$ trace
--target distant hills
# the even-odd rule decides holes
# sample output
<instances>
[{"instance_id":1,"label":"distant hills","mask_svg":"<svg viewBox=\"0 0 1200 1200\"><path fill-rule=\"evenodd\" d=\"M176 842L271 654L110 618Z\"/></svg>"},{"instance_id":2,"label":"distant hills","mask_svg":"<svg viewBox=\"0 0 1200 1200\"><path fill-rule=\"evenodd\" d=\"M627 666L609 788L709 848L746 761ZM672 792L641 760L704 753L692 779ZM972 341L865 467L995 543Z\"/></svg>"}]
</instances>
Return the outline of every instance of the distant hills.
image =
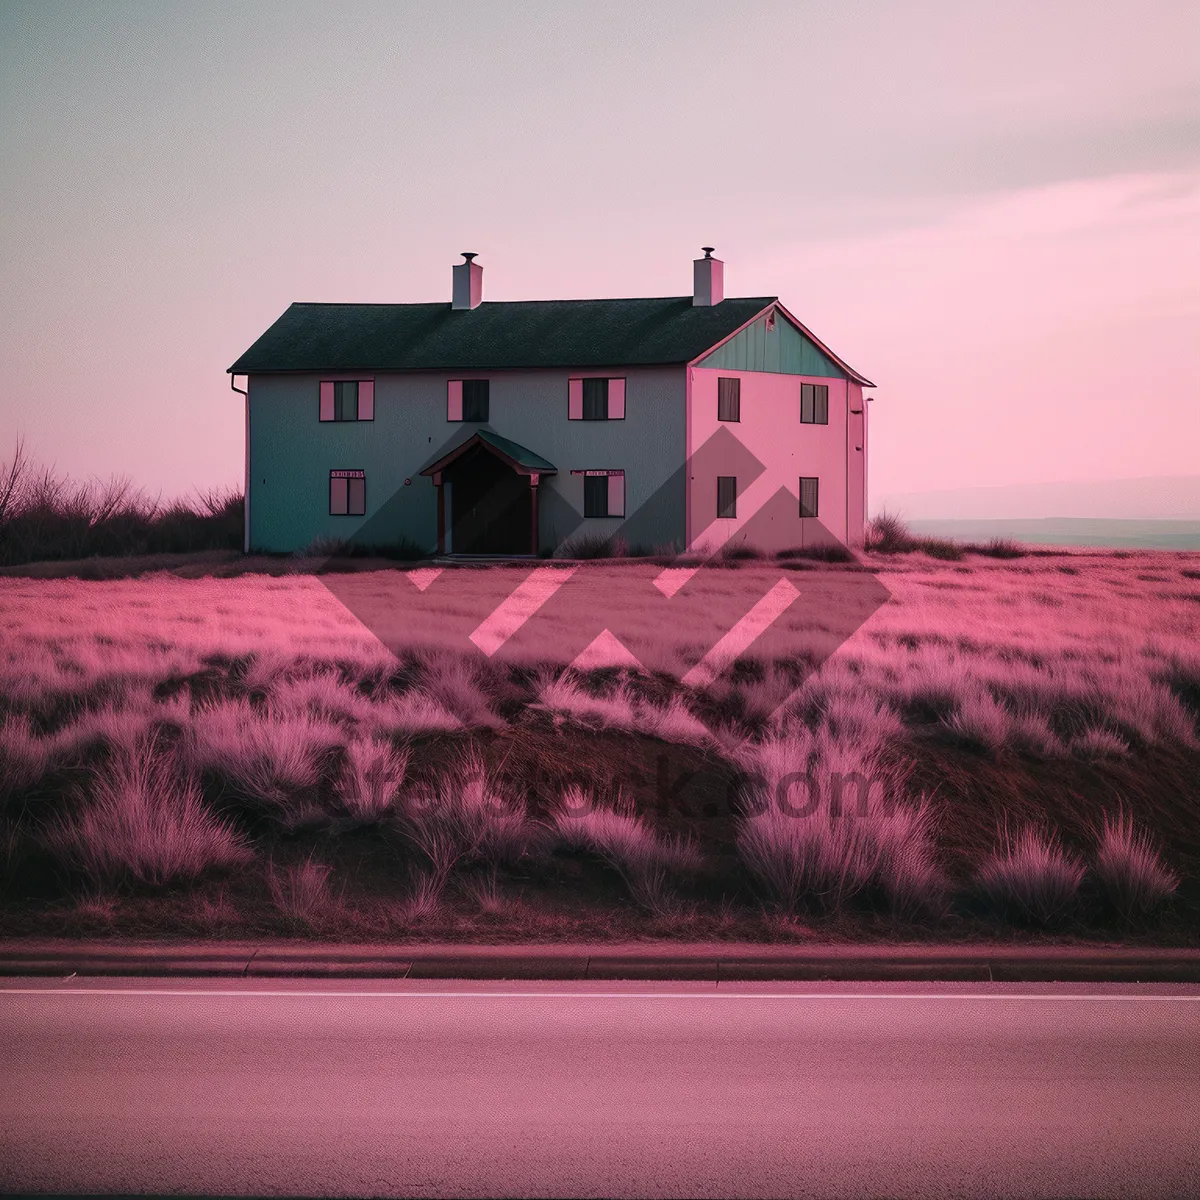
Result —
<instances>
[{"instance_id":1,"label":"distant hills","mask_svg":"<svg viewBox=\"0 0 1200 1200\"><path fill-rule=\"evenodd\" d=\"M912 520L908 522L915 533L952 537L970 541L985 541L994 537L1006 537L1033 544L1096 546L1185 550L1200 550L1200 521L1136 519L1058 518L1019 518L1004 520Z\"/></svg>"},{"instance_id":2,"label":"distant hills","mask_svg":"<svg viewBox=\"0 0 1200 1200\"><path fill-rule=\"evenodd\" d=\"M891 494L872 498L872 512L886 510L900 513L915 531L978 540L1004 535L1033 543L1200 549L1200 474L1024 484Z\"/></svg>"},{"instance_id":3,"label":"distant hills","mask_svg":"<svg viewBox=\"0 0 1200 1200\"><path fill-rule=\"evenodd\" d=\"M1187 475L1038 483L873 495L871 509L897 511L910 520L966 520L1063 517L1075 518L1200 520L1200 475Z\"/></svg>"}]
</instances>

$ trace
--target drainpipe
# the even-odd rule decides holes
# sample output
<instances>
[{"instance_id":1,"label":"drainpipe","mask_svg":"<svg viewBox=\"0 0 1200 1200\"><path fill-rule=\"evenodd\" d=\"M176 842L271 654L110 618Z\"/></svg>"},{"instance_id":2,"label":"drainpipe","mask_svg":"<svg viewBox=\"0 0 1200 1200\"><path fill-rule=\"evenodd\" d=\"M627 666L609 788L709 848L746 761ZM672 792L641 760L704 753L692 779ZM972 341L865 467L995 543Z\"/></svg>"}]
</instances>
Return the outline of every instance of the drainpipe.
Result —
<instances>
[{"instance_id":1,"label":"drainpipe","mask_svg":"<svg viewBox=\"0 0 1200 1200\"><path fill-rule=\"evenodd\" d=\"M244 518L243 553L248 554L250 547L250 417L248 389L240 389L236 387L235 377L232 373L230 377L231 389L245 397L245 451L244 474Z\"/></svg>"}]
</instances>

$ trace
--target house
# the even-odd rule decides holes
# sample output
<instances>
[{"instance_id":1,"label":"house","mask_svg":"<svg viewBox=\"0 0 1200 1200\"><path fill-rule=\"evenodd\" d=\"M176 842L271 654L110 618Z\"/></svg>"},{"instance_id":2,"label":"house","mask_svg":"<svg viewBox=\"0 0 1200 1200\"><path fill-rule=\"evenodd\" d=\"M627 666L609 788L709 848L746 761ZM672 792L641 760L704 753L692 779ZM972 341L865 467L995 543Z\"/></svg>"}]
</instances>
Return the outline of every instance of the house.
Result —
<instances>
[{"instance_id":1,"label":"house","mask_svg":"<svg viewBox=\"0 0 1200 1200\"><path fill-rule=\"evenodd\" d=\"M697 549L737 537L774 548L861 540L866 509L867 414L862 388L874 386L807 330L775 297L724 298L722 263L708 246L694 264L694 294L667 298L482 302L482 266L471 253L453 268L450 302L406 304L294 303L229 369L232 387L246 396L246 551L291 552L326 538L383 550L401 545L431 554L549 554L582 537L622 537L630 547Z\"/></svg>"}]
</instances>

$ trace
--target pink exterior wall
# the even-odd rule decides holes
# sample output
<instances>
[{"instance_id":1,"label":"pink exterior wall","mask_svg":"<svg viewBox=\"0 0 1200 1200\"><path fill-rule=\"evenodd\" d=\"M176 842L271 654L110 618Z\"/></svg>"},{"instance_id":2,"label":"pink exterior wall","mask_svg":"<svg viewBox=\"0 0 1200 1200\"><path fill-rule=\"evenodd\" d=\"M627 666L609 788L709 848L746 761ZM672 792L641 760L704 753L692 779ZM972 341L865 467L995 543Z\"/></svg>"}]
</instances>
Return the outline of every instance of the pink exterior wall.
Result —
<instances>
[{"instance_id":1,"label":"pink exterior wall","mask_svg":"<svg viewBox=\"0 0 1200 1200\"><path fill-rule=\"evenodd\" d=\"M865 498L866 442L857 440L858 427L850 424L866 418L849 413L851 408L863 408L860 386L837 378L691 367L687 427L688 458L687 503L689 546L717 546L734 534L770 550L831 541L831 536L843 542L861 541ZM720 430L726 430L766 468L754 482L743 483L744 470L737 467L735 450L696 453ZM829 420L827 425L800 423L800 389L802 383L825 384L829 389ZM740 422L717 421L718 377L741 379ZM715 519L717 475L739 475L736 519ZM814 476L820 480L819 518L800 520L798 513L799 477ZM777 493L785 487L791 501L782 504ZM758 510L773 499L774 504L755 517Z\"/></svg>"}]
</instances>

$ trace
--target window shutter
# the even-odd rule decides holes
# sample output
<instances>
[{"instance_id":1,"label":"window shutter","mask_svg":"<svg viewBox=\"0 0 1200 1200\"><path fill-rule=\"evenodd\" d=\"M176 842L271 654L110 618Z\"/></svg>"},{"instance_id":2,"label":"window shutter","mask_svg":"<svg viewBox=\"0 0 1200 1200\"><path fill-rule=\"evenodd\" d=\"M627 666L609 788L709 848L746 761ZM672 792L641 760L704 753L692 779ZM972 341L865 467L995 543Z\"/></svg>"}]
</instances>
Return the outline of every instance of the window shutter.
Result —
<instances>
[{"instance_id":1,"label":"window shutter","mask_svg":"<svg viewBox=\"0 0 1200 1200\"><path fill-rule=\"evenodd\" d=\"M320 381L320 421L335 421L335 386L333 381L324 381Z\"/></svg>"},{"instance_id":2,"label":"window shutter","mask_svg":"<svg viewBox=\"0 0 1200 1200\"><path fill-rule=\"evenodd\" d=\"M828 385L815 385L814 423L828 424L828 398L829 390Z\"/></svg>"},{"instance_id":3,"label":"window shutter","mask_svg":"<svg viewBox=\"0 0 1200 1200\"><path fill-rule=\"evenodd\" d=\"M347 504L348 494L348 479L333 477L330 481L330 515L346 515L348 510Z\"/></svg>"},{"instance_id":4,"label":"window shutter","mask_svg":"<svg viewBox=\"0 0 1200 1200\"><path fill-rule=\"evenodd\" d=\"M801 406L800 419L802 423L814 423L814 385L805 382L801 387Z\"/></svg>"},{"instance_id":5,"label":"window shutter","mask_svg":"<svg viewBox=\"0 0 1200 1200\"><path fill-rule=\"evenodd\" d=\"M718 381L718 421L740 421L740 377L720 377Z\"/></svg>"},{"instance_id":6,"label":"window shutter","mask_svg":"<svg viewBox=\"0 0 1200 1200\"><path fill-rule=\"evenodd\" d=\"M463 421L463 400L462 396L463 388L461 380L449 380L447 395L447 421Z\"/></svg>"},{"instance_id":7,"label":"window shutter","mask_svg":"<svg viewBox=\"0 0 1200 1200\"><path fill-rule=\"evenodd\" d=\"M583 383L581 379L569 379L569 407L568 416L570 420L581 420L583 416Z\"/></svg>"},{"instance_id":8,"label":"window shutter","mask_svg":"<svg viewBox=\"0 0 1200 1200\"><path fill-rule=\"evenodd\" d=\"M348 514L353 515L365 515L365 478L352 478L347 481L348 485Z\"/></svg>"},{"instance_id":9,"label":"window shutter","mask_svg":"<svg viewBox=\"0 0 1200 1200\"><path fill-rule=\"evenodd\" d=\"M608 420L620 420L625 418L625 389L626 381L622 378L609 379L608 396Z\"/></svg>"},{"instance_id":10,"label":"window shutter","mask_svg":"<svg viewBox=\"0 0 1200 1200\"><path fill-rule=\"evenodd\" d=\"M609 475L607 482L607 511L609 516L623 517L625 513L625 478L623 473Z\"/></svg>"},{"instance_id":11,"label":"window shutter","mask_svg":"<svg viewBox=\"0 0 1200 1200\"><path fill-rule=\"evenodd\" d=\"M359 382L357 405L357 419L369 421L374 419L374 380L368 380Z\"/></svg>"}]
</instances>

